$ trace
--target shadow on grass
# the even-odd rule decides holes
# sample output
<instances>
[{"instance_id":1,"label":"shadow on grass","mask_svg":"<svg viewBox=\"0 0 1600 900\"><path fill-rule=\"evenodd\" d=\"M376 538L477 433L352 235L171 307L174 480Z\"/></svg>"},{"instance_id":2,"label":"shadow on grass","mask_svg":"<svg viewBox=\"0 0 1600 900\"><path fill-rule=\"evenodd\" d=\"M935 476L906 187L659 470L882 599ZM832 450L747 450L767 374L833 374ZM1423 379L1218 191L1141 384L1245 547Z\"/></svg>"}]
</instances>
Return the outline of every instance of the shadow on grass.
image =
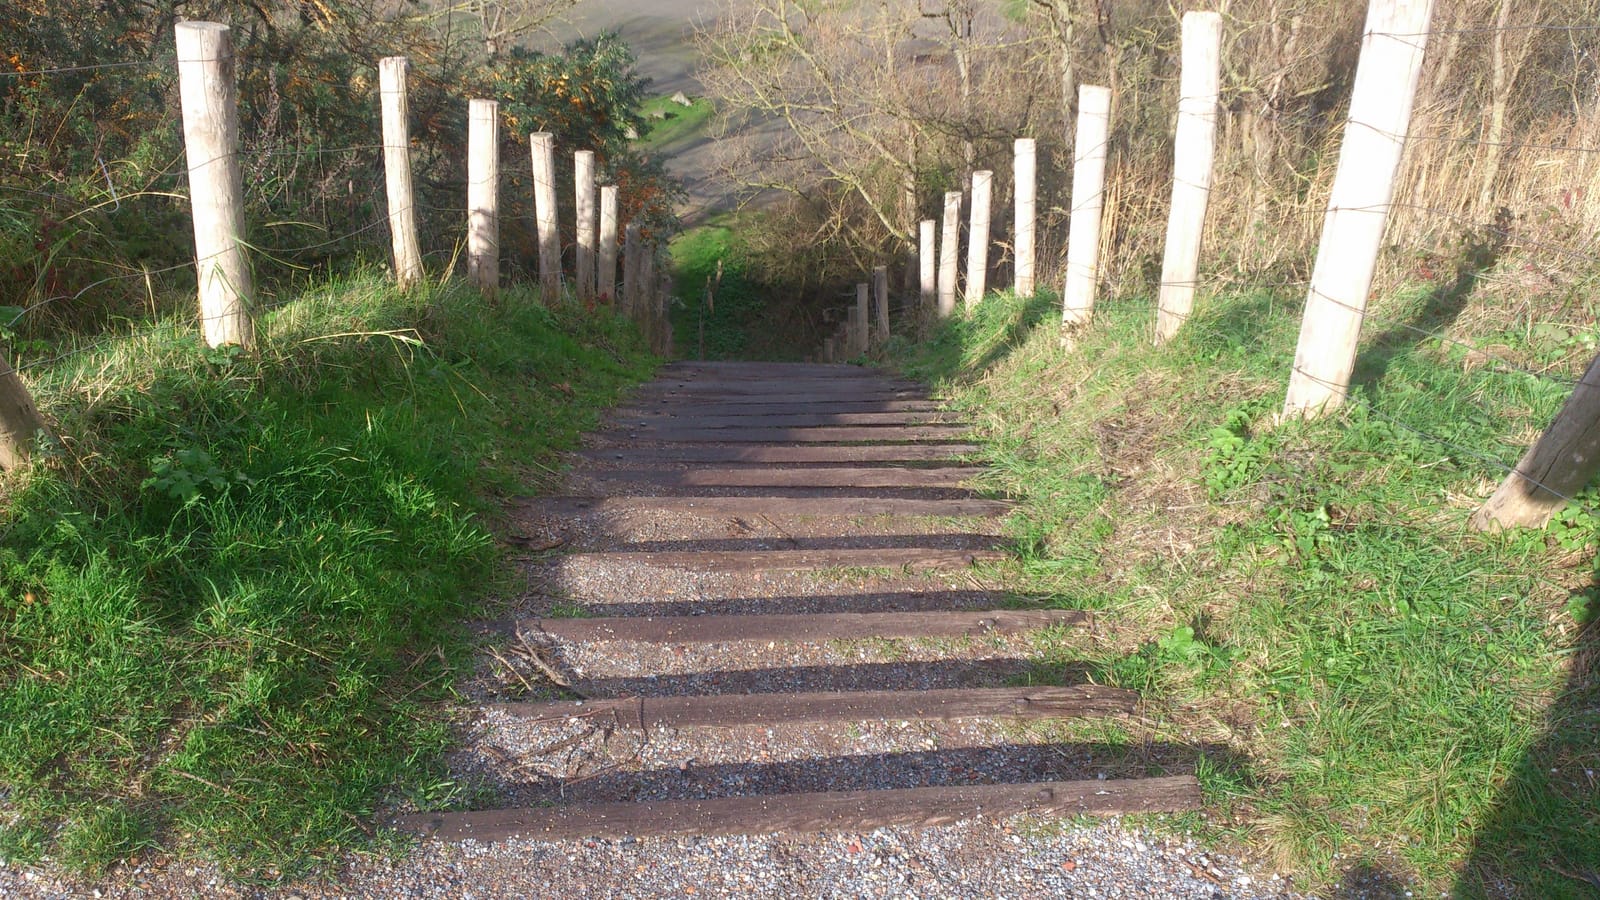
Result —
<instances>
[{"instance_id":1,"label":"shadow on grass","mask_svg":"<svg viewBox=\"0 0 1600 900\"><path fill-rule=\"evenodd\" d=\"M1579 634L1571 648L1571 667L1566 687L1547 715L1545 735L1526 753L1499 794L1495 806L1475 836L1473 850L1452 891L1452 896L1474 898L1600 898L1600 745L1600 630L1592 620ZM1600 601L1600 572L1598 568L1592 585L1572 598L1592 611Z\"/></svg>"}]
</instances>

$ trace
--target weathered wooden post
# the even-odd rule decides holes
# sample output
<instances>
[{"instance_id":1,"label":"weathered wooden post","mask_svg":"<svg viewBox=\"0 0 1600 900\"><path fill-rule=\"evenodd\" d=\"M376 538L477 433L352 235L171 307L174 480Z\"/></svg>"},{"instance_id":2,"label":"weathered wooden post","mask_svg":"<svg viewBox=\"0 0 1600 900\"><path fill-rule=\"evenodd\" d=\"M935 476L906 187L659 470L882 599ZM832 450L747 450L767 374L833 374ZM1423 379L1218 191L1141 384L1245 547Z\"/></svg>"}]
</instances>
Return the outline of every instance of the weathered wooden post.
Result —
<instances>
[{"instance_id":1,"label":"weathered wooden post","mask_svg":"<svg viewBox=\"0 0 1600 900\"><path fill-rule=\"evenodd\" d=\"M1035 248L1037 189L1036 140L1031 138L1019 138L1014 141L1014 268L1013 291L1019 297L1031 296L1035 290L1036 255Z\"/></svg>"},{"instance_id":2,"label":"weathered wooden post","mask_svg":"<svg viewBox=\"0 0 1600 900\"><path fill-rule=\"evenodd\" d=\"M1175 138L1172 198L1166 235L1162 276L1159 290L1155 342L1160 345L1172 337L1191 314L1196 290L1203 228L1213 179L1220 69L1221 17L1217 12L1189 11L1183 16L1179 113Z\"/></svg>"},{"instance_id":3,"label":"weathered wooden post","mask_svg":"<svg viewBox=\"0 0 1600 900\"><path fill-rule=\"evenodd\" d=\"M938 317L946 318L954 313L957 289L958 269L959 220L962 195L960 191L946 192L940 247L938 282Z\"/></svg>"},{"instance_id":4,"label":"weathered wooden post","mask_svg":"<svg viewBox=\"0 0 1600 900\"><path fill-rule=\"evenodd\" d=\"M469 108L468 184L467 189L468 211L467 258L469 282L478 287L485 295L492 296L498 291L498 263L499 259L498 210L499 119L497 101L484 99L471 99Z\"/></svg>"},{"instance_id":5,"label":"weathered wooden post","mask_svg":"<svg viewBox=\"0 0 1600 900\"><path fill-rule=\"evenodd\" d=\"M925 316L934 305L937 292L937 260L935 246L936 220L926 219L919 222L919 261L920 275L919 316Z\"/></svg>"},{"instance_id":6,"label":"weathered wooden post","mask_svg":"<svg viewBox=\"0 0 1600 900\"><path fill-rule=\"evenodd\" d=\"M646 339L646 344L653 352L656 346L657 336L655 330L655 297L653 289L655 274L655 247L651 245L641 245L637 272L638 284L634 292L635 306L634 310L635 320L641 329Z\"/></svg>"},{"instance_id":7,"label":"weathered wooden post","mask_svg":"<svg viewBox=\"0 0 1600 900\"><path fill-rule=\"evenodd\" d=\"M579 299L589 303L594 299L597 272L596 255L596 202L595 155L593 151L581 150L574 153L575 171L575 219L577 232L575 257L577 294Z\"/></svg>"},{"instance_id":8,"label":"weathered wooden post","mask_svg":"<svg viewBox=\"0 0 1600 900\"><path fill-rule=\"evenodd\" d=\"M972 197L969 228L965 304L969 311L980 303L986 291L993 175L993 171L977 171L972 174Z\"/></svg>"},{"instance_id":9,"label":"weathered wooden post","mask_svg":"<svg viewBox=\"0 0 1600 900\"><path fill-rule=\"evenodd\" d=\"M19 374L10 366L10 349L0 344L0 469L13 469L25 462L30 456L34 443L41 433L48 435L49 431Z\"/></svg>"},{"instance_id":10,"label":"weathered wooden post","mask_svg":"<svg viewBox=\"0 0 1600 900\"><path fill-rule=\"evenodd\" d=\"M546 303L554 302L559 296L561 275L561 251L557 217L554 154L554 138L552 134L540 132L530 135L530 144L534 182L536 226L539 251L539 275L542 295Z\"/></svg>"},{"instance_id":11,"label":"weathered wooden post","mask_svg":"<svg viewBox=\"0 0 1600 900\"><path fill-rule=\"evenodd\" d=\"M598 272L598 292L603 302L614 305L618 302L615 293L616 283L619 198L617 185L605 185L600 188L600 206Z\"/></svg>"},{"instance_id":12,"label":"weathered wooden post","mask_svg":"<svg viewBox=\"0 0 1600 900\"><path fill-rule=\"evenodd\" d=\"M397 284L403 291L421 282L424 276L417 234L409 136L407 72L408 60L404 57L387 57L379 60L379 84L387 199L394 269Z\"/></svg>"},{"instance_id":13,"label":"weathered wooden post","mask_svg":"<svg viewBox=\"0 0 1600 900\"><path fill-rule=\"evenodd\" d=\"M630 223L625 227L624 236L623 281L620 295L621 301L619 310L624 317L632 318L635 304L634 294L637 289L640 246L640 229L638 223Z\"/></svg>"},{"instance_id":14,"label":"weathered wooden post","mask_svg":"<svg viewBox=\"0 0 1600 900\"><path fill-rule=\"evenodd\" d=\"M870 342L870 336L868 316L869 304L869 284L859 282L856 286L856 302L852 313L854 344L852 351L856 356L868 352Z\"/></svg>"},{"instance_id":15,"label":"weathered wooden post","mask_svg":"<svg viewBox=\"0 0 1600 900\"><path fill-rule=\"evenodd\" d=\"M1493 531L1509 527L1543 527L1569 500L1583 490L1600 470L1600 356L1596 356L1550 426L1533 444L1487 502L1472 517L1471 522L1477 529Z\"/></svg>"},{"instance_id":16,"label":"weathered wooden post","mask_svg":"<svg viewBox=\"0 0 1600 900\"><path fill-rule=\"evenodd\" d=\"M199 306L204 339L211 348L231 344L249 348L254 344L254 330L248 307L252 290L251 272L244 245L242 177L237 154L238 124L234 50L229 26L208 22L181 22L175 28L179 84L196 255Z\"/></svg>"},{"instance_id":17,"label":"weathered wooden post","mask_svg":"<svg viewBox=\"0 0 1600 900\"><path fill-rule=\"evenodd\" d=\"M1282 416L1313 417L1342 403L1346 397L1375 266L1393 195L1394 182L1409 126L1412 106L1422 66L1433 0L1371 0L1338 164L1322 232Z\"/></svg>"},{"instance_id":18,"label":"weathered wooden post","mask_svg":"<svg viewBox=\"0 0 1600 900\"><path fill-rule=\"evenodd\" d=\"M877 335L880 343L885 343L889 340L891 332L889 317L889 282L887 266L876 266L873 273L873 286L875 313L877 320Z\"/></svg>"},{"instance_id":19,"label":"weathered wooden post","mask_svg":"<svg viewBox=\"0 0 1600 900\"><path fill-rule=\"evenodd\" d=\"M1066 326L1080 326L1089 322L1096 297L1098 281L1098 268L1111 93L1105 86L1081 85L1079 92L1079 110L1074 148L1074 170L1072 186L1068 252L1063 304L1063 321Z\"/></svg>"}]
</instances>

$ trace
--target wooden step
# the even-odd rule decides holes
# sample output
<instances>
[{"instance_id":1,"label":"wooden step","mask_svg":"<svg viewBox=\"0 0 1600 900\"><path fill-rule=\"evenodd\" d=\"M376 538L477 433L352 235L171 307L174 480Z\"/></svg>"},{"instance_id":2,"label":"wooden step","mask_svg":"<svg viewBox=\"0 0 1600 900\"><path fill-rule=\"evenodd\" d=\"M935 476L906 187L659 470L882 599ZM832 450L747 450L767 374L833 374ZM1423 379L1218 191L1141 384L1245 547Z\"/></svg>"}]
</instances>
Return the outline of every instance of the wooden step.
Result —
<instances>
[{"instance_id":1,"label":"wooden step","mask_svg":"<svg viewBox=\"0 0 1600 900\"><path fill-rule=\"evenodd\" d=\"M959 421L958 414L937 411L909 412L832 412L816 409L803 413L789 412L762 414L718 415L684 405L672 411L663 411L639 415L614 415L610 417L611 426L619 428L748 428L755 427L806 428L826 426L875 426L940 424L969 426Z\"/></svg>"},{"instance_id":2,"label":"wooden step","mask_svg":"<svg viewBox=\"0 0 1600 900\"><path fill-rule=\"evenodd\" d=\"M969 434L970 430L967 426L923 426L857 426L794 428L716 428L674 427L614 429L600 434L616 437L619 431L625 431L627 440L686 443L817 443L864 442L956 441Z\"/></svg>"},{"instance_id":3,"label":"wooden step","mask_svg":"<svg viewBox=\"0 0 1600 900\"><path fill-rule=\"evenodd\" d=\"M603 803L465 812L425 813L401 817L394 824L399 830L452 841L491 841L514 837L549 840L634 837L688 834L698 835L859 831L890 826L939 826L980 815L990 818L1026 813L1066 816L1178 812L1200 808L1202 800L1199 784L1192 775L1160 778L1076 781L785 794L764 796L634 803Z\"/></svg>"},{"instance_id":4,"label":"wooden step","mask_svg":"<svg viewBox=\"0 0 1600 900\"><path fill-rule=\"evenodd\" d=\"M602 461L635 464L656 462L699 463L731 463L824 464L878 462L891 463L949 461L976 454L981 448L968 442L936 445L862 445L850 446L776 445L740 447L732 446L690 446L595 448L578 451L578 457Z\"/></svg>"},{"instance_id":5,"label":"wooden step","mask_svg":"<svg viewBox=\"0 0 1600 900\"><path fill-rule=\"evenodd\" d=\"M831 402L750 400L746 402L687 402L674 398L660 398L650 405L634 405L616 408L615 415L620 418L668 414L676 415L689 408L696 414L710 416L759 416L789 414L834 413L886 413L891 412L922 413L945 412L943 405L935 401L867 400L836 400Z\"/></svg>"},{"instance_id":6,"label":"wooden step","mask_svg":"<svg viewBox=\"0 0 1600 900\"><path fill-rule=\"evenodd\" d=\"M759 467L703 467L683 470L633 469L602 470L582 473L592 479L682 487L914 488L961 488L986 470L974 467L948 467L933 469L891 468L785 468L763 466Z\"/></svg>"},{"instance_id":7,"label":"wooden step","mask_svg":"<svg viewBox=\"0 0 1600 900\"><path fill-rule=\"evenodd\" d=\"M907 720L923 721L980 718L1067 718L1132 714L1138 698L1135 692L1093 685L1059 687L995 688L932 690L698 695L522 703L490 704L487 708L534 721L558 721L579 717L612 721L627 727L648 731L658 728L722 728L746 725L773 726L801 723Z\"/></svg>"},{"instance_id":8,"label":"wooden step","mask_svg":"<svg viewBox=\"0 0 1600 900\"><path fill-rule=\"evenodd\" d=\"M559 496L538 498L525 502L523 507L550 514L561 510L607 514L660 511L685 512L708 516L764 516L775 519L796 518L862 518L884 516L915 518L964 518L975 517L990 518L1008 515L1015 507L1009 501L974 499L932 499L848 497L716 496L659 496L591 497ZM596 472L593 477L604 478L607 473Z\"/></svg>"},{"instance_id":9,"label":"wooden step","mask_svg":"<svg viewBox=\"0 0 1600 900\"><path fill-rule=\"evenodd\" d=\"M718 615L639 617L542 618L515 621L516 631L545 633L573 641L611 640L662 643L716 643L738 641L819 641L881 638L963 637L995 633L1022 633L1055 626L1087 626L1093 623L1092 614L1077 610L944 610L940 611L755 615Z\"/></svg>"},{"instance_id":10,"label":"wooden step","mask_svg":"<svg viewBox=\"0 0 1600 900\"><path fill-rule=\"evenodd\" d=\"M840 548L830 549L731 551L683 551L639 552L629 551L570 554L563 559L576 562L588 561L598 564L629 564L653 567L686 569L704 572L789 571L837 568L880 568L934 570L964 568L977 563L1003 560L1011 556L1007 551L995 549L877 548L862 549Z\"/></svg>"}]
</instances>

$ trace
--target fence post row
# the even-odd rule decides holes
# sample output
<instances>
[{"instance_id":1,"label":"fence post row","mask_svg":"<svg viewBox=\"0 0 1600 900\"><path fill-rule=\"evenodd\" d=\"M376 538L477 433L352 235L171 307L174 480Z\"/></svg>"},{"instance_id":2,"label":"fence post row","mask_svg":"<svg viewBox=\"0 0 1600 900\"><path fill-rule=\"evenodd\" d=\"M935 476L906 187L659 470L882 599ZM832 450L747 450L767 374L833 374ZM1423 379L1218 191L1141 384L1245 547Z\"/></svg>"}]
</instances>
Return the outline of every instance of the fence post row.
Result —
<instances>
[{"instance_id":1,"label":"fence post row","mask_svg":"<svg viewBox=\"0 0 1600 900\"><path fill-rule=\"evenodd\" d=\"M596 260L596 205L595 152L588 150L575 151L574 158L576 245L575 255L577 296L580 300L588 302L594 298L597 269Z\"/></svg>"},{"instance_id":2,"label":"fence post row","mask_svg":"<svg viewBox=\"0 0 1600 900\"><path fill-rule=\"evenodd\" d=\"M1069 222L1069 241L1063 301L1063 323L1069 326L1081 326L1089 321L1095 300L1098 280L1098 265L1111 94L1108 87L1081 84L1074 151L1074 169L1071 191L1072 203Z\"/></svg>"},{"instance_id":3,"label":"fence post row","mask_svg":"<svg viewBox=\"0 0 1600 900\"><path fill-rule=\"evenodd\" d=\"M1433 0L1371 0L1339 160L1322 232L1282 415L1312 417L1341 404L1346 397L1377 257L1387 220L1422 64Z\"/></svg>"},{"instance_id":4,"label":"fence post row","mask_svg":"<svg viewBox=\"0 0 1600 900\"><path fill-rule=\"evenodd\" d=\"M211 347L233 344L249 349L254 343L254 331L248 308L252 287L249 265L244 250L242 179L237 153L238 127L234 50L229 26L210 22L183 22L174 26L186 156L195 242L199 306L204 340Z\"/></svg>"},{"instance_id":5,"label":"fence post row","mask_svg":"<svg viewBox=\"0 0 1600 900\"><path fill-rule=\"evenodd\" d=\"M530 135L530 149L534 180L535 208L539 258L539 273L542 295L546 303L554 302L559 297L561 256L557 214L554 157L554 136L549 133L541 132Z\"/></svg>"},{"instance_id":6,"label":"fence post row","mask_svg":"<svg viewBox=\"0 0 1600 900\"><path fill-rule=\"evenodd\" d=\"M616 281L619 199L617 185L605 185L600 187L600 205L597 291L601 301L615 306L617 299L615 293Z\"/></svg>"},{"instance_id":7,"label":"fence post row","mask_svg":"<svg viewBox=\"0 0 1600 900\"><path fill-rule=\"evenodd\" d=\"M403 290L411 288L423 279L423 271L417 234L409 136L407 76L408 60L404 57L386 57L379 61L379 81L386 187L393 259L396 283Z\"/></svg>"},{"instance_id":8,"label":"fence post row","mask_svg":"<svg viewBox=\"0 0 1600 900\"><path fill-rule=\"evenodd\" d=\"M938 316L945 319L954 313L957 288L958 267L959 220L962 195L959 191L945 193L944 210L940 248L938 279Z\"/></svg>"},{"instance_id":9,"label":"fence post row","mask_svg":"<svg viewBox=\"0 0 1600 900\"><path fill-rule=\"evenodd\" d=\"M969 311L980 303L986 290L993 175L993 171L974 171L971 180L972 200L971 204L968 241L967 272L964 301Z\"/></svg>"},{"instance_id":10,"label":"fence post row","mask_svg":"<svg viewBox=\"0 0 1600 900\"><path fill-rule=\"evenodd\" d=\"M1014 161L1013 165L1014 183L1014 271L1013 292L1020 297L1033 295L1035 288L1035 246L1037 179L1036 158L1036 141L1031 138L1019 138L1014 141Z\"/></svg>"},{"instance_id":11,"label":"fence post row","mask_svg":"<svg viewBox=\"0 0 1600 900\"><path fill-rule=\"evenodd\" d=\"M1191 315L1196 289L1203 228L1213 179L1220 70L1221 16L1215 12L1189 11L1183 16L1179 111L1174 150L1174 170L1171 206L1166 234L1162 275L1159 290L1155 341L1158 345L1170 339Z\"/></svg>"},{"instance_id":12,"label":"fence post row","mask_svg":"<svg viewBox=\"0 0 1600 900\"><path fill-rule=\"evenodd\" d=\"M468 210L467 259L469 282L476 286L487 296L494 296L498 289L499 240L498 231L498 197L499 129L498 102L486 99L472 99L469 106L469 129L467 202Z\"/></svg>"}]
</instances>

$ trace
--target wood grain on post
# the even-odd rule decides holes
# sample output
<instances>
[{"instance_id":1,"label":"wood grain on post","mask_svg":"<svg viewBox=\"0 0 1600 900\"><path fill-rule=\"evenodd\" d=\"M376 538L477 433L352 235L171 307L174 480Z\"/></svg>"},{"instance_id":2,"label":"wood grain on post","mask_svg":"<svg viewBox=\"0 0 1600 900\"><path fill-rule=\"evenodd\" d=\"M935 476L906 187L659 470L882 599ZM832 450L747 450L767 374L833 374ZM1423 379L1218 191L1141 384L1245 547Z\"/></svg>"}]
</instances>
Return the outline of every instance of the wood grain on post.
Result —
<instances>
[{"instance_id":1,"label":"wood grain on post","mask_svg":"<svg viewBox=\"0 0 1600 900\"><path fill-rule=\"evenodd\" d=\"M1030 138L1021 138L1014 141L1014 273L1013 292L1021 298L1034 294L1036 282L1036 253L1035 249L1037 190L1036 140Z\"/></svg>"},{"instance_id":2,"label":"wood grain on post","mask_svg":"<svg viewBox=\"0 0 1600 900\"><path fill-rule=\"evenodd\" d=\"M655 276L655 249L653 245L642 245L640 249L637 277L638 285L634 291L634 317L646 338L647 346L654 348L656 339L654 328L654 300L653 287Z\"/></svg>"},{"instance_id":3,"label":"wood grain on post","mask_svg":"<svg viewBox=\"0 0 1600 900\"><path fill-rule=\"evenodd\" d=\"M1433 0L1371 0L1338 165L1324 223L1282 415L1313 417L1344 402L1355 362L1359 335L1394 188L1422 66Z\"/></svg>"},{"instance_id":4,"label":"wood grain on post","mask_svg":"<svg viewBox=\"0 0 1600 900\"><path fill-rule=\"evenodd\" d=\"M498 232L498 208L499 119L497 101L484 99L471 99L469 109L468 182L467 189L468 211L467 260L469 282L476 286L486 295L493 296L498 290L499 237Z\"/></svg>"},{"instance_id":5,"label":"wood grain on post","mask_svg":"<svg viewBox=\"0 0 1600 900\"><path fill-rule=\"evenodd\" d=\"M248 308L252 291L251 274L244 247L242 176L237 155L238 127L235 57L230 30L226 25L208 22L182 22L175 26L180 95L196 254L199 305L204 339L211 348L231 344L249 348L254 344L254 331Z\"/></svg>"},{"instance_id":6,"label":"wood grain on post","mask_svg":"<svg viewBox=\"0 0 1600 900\"><path fill-rule=\"evenodd\" d=\"M9 348L0 347L0 469L13 469L25 462L30 455L34 444L40 434L49 432L25 384L9 362Z\"/></svg>"},{"instance_id":7,"label":"wood grain on post","mask_svg":"<svg viewBox=\"0 0 1600 900\"><path fill-rule=\"evenodd\" d=\"M965 303L969 310L980 303L987 288L988 256L993 176L993 171L975 171L972 176L972 197L969 228Z\"/></svg>"},{"instance_id":8,"label":"wood grain on post","mask_svg":"<svg viewBox=\"0 0 1600 900\"><path fill-rule=\"evenodd\" d=\"M936 224L935 220L927 219L919 223L919 257L920 279L919 315L924 315L933 308L937 294L937 262L935 238Z\"/></svg>"},{"instance_id":9,"label":"wood grain on post","mask_svg":"<svg viewBox=\"0 0 1600 900\"><path fill-rule=\"evenodd\" d=\"M854 339L853 353L857 355L866 353L869 348L870 336L868 316L869 304L869 284L859 282L856 286L856 302L852 312L852 324Z\"/></svg>"},{"instance_id":10,"label":"wood grain on post","mask_svg":"<svg viewBox=\"0 0 1600 900\"><path fill-rule=\"evenodd\" d=\"M421 282L424 276L417 234L409 136L407 76L408 60L404 57L386 57L379 61L379 83L387 198L394 270L397 284L403 291Z\"/></svg>"},{"instance_id":11,"label":"wood grain on post","mask_svg":"<svg viewBox=\"0 0 1600 900\"><path fill-rule=\"evenodd\" d=\"M1550 426L1533 444L1487 502L1472 516L1471 523L1480 530L1493 531L1511 527L1543 527L1573 497L1583 490L1600 470L1600 357L1595 357Z\"/></svg>"},{"instance_id":12,"label":"wood grain on post","mask_svg":"<svg viewBox=\"0 0 1600 900\"><path fill-rule=\"evenodd\" d=\"M576 272L576 290L579 299L588 302L594 299L597 272L596 257L596 201L595 156L593 151L581 150L574 153L574 163L576 242L575 258Z\"/></svg>"},{"instance_id":13,"label":"wood grain on post","mask_svg":"<svg viewBox=\"0 0 1600 900\"><path fill-rule=\"evenodd\" d=\"M1162 276L1159 291L1155 343L1160 344L1171 338L1191 315L1196 290L1202 235L1213 179L1220 73L1221 16L1217 12L1190 11L1184 14L1179 109L1174 152L1174 170L1171 206L1166 234Z\"/></svg>"},{"instance_id":14,"label":"wood grain on post","mask_svg":"<svg viewBox=\"0 0 1600 900\"><path fill-rule=\"evenodd\" d=\"M624 251L623 282L619 312L625 317L631 319L635 316L635 309L638 304L637 295L640 274L641 238L639 223L629 223L624 230Z\"/></svg>"},{"instance_id":15,"label":"wood grain on post","mask_svg":"<svg viewBox=\"0 0 1600 900\"><path fill-rule=\"evenodd\" d=\"M889 282L887 266L876 266L873 273L873 287L877 334L879 342L887 342L891 334L889 316Z\"/></svg>"},{"instance_id":16,"label":"wood grain on post","mask_svg":"<svg viewBox=\"0 0 1600 900\"><path fill-rule=\"evenodd\" d=\"M940 318L948 318L955 310L958 274L959 223L962 192L946 192L939 255L937 311Z\"/></svg>"},{"instance_id":17,"label":"wood grain on post","mask_svg":"<svg viewBox=\"0 0 1600 900\"><path fill-rule=\"evenodd\" d=\"M1069 326L1079 326L1089 322L1097 293L1098 269L1111 94L1109 88L1083 84L1079 90L1079 109L1075 141L1068 252L1063 305L1063 322Z\"/></svg>"},{"instance_id":18,"label":"wood grain on post","mask_svg":"<svg viewBox=\"0 0 1600 900\"><path fill-rule=\"evenodd\" d=\"M533 169L537 236L539 249L539 271L541 292L546 302L552 302L559 297L561 274L561 251L558 227L553 135L541 132L530 135L530 149Z\"/></svg>"},{"instance_id":19,"label":"wood grain on post","mask_svg":"<svg viewBox=\"0 0 1600 900\"><path fill-rule=\"evenodd\" d=\"M619 195L617 185L605 185L600 188L600 206L597 291L602 302L615 305L617 301L615 294L617 272Z\"/></svg>"}]
</instances>

